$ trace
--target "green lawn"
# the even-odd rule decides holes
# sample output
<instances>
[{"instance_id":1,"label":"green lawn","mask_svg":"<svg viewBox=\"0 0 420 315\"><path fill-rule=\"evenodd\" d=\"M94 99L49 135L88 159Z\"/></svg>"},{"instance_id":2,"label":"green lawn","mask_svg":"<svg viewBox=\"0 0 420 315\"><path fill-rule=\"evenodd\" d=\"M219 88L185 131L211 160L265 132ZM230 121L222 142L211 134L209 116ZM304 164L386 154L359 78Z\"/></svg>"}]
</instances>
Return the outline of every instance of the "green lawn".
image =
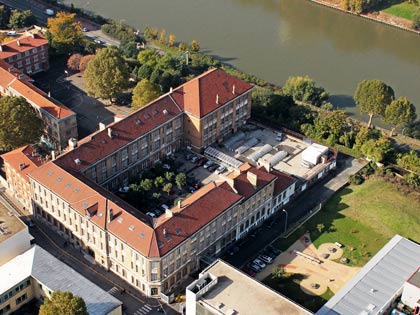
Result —
<instances>
[{"instance_id":1,"label":"green lawn","mask_svg":"<svg viewBox=\"0 0 420 315\"><path fill-rule=\"evenodd\" d=\"M383 12L396 16L410 20L411 20L414 13L417 9L418 7L405 1L401 3L393 5L383 10Z\"/></svg>"},{"instance_id":2,"label":"green lawn","mask_svg":"<svg viewBox=\"0 0 420 315\"><path fill-rule=\"evenodd\" d=\"M350 261L349 265L362 266L386 244L396 233L420 243L420 194L416 193L407 196L397 190L396 185L386 182L381 178L375 177L358 186L351 185L342 189L334 195L319 213L287 239L279 239L274 245L281 249L285 250L301 236L306 230L310 231L311 237L315 247L327 242L339 242L344 245L344 254ZM263 282L309 309L316 311L320 305L332 296L330 291L318 298L311 297L305 294L300 290L299 285L301 274L281 279L274 279L269 276Z\"/></svg>"}]
</instances>

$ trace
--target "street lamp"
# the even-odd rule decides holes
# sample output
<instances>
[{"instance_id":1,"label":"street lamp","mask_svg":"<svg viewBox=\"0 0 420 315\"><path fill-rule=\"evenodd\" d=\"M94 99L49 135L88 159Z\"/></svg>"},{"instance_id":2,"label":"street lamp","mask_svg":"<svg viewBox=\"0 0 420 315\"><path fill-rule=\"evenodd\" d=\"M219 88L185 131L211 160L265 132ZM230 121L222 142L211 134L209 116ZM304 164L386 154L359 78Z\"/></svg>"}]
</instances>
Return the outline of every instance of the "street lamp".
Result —
<instances>
[{"instance_id":1,"label":"street lamp","mask_svg":"<svg viewBox=\"0 0 420 315\"><path fill-rule=\"evenodd\" d=\"M286 214L285 225L284 233L286 233L287 229L288 214L288 213L285 209L281 210Z\"/></svg>"}]
</instances>

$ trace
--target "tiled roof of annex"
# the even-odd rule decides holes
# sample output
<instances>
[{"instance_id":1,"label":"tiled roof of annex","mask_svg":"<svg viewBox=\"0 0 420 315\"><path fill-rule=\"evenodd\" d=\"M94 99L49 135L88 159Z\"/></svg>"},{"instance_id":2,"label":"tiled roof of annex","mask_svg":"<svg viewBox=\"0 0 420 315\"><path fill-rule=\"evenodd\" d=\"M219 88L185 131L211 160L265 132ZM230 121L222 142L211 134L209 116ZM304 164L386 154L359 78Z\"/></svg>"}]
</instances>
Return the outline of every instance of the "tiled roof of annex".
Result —
<instances>
[{"instance_id":1,"label":"tiled roof of annex","mask_svg":"<svg viewBox=\"0 0 420 315\"><path fill-rule=\"evenodd\" d=\"M206 115L244 93L252 89L254 86L231 75L217 68L210 70L174 89L171 95L179 105L183 108L185 112L200 118ZM218 103L216 101L218 97Z\"/></svg>"},{"instance_id":2,"label":"tiled roof of annex","mask_svg":"<svg viewBox=\"0 0 420 315\"><path fill-rule=\"evenodd\" d=\"M227 174L227 178L233 180L233 187L238 193L246 198L248 198L254 194L254 193L267 185L272 181L276 180L276 176L272 175L261 168L257 168L247 163L245 163L237 170L232 171L231 173ZM247 172L253 173L252 174L257 176L257 185L255 186L249 181Z\"/></svg>"},{"instance_id":3,"label":"tiled roof of annex","mask_svg":"<svg viewBox=\"0 0 420 315\"><path fill-rule=\"evenodd\" d=\"M29 183L29 179L26 175L38 167L43 163L40 156L35 154L31 145L27 145L22 147L6 153L0 156L3 158L4 162L9 164L11 168L12 168L19 174Z\"/></svg>"},{"instance_id":4,"label":"tiled roof of annex","mask_svg":"<svg viewBox=\"0 0 420 315\"><path fill-rule=\"evenodd\" d=\"M16 39L1 45L0 55L0 59L5 59L20 53L48 44L48 40L41 35L36 33L37 34L29 34L20 37Z\"/></svg>"},{"instance_id":5,"label":"tiled roof of annex","mask_svg":"<svg viewBox=\"0 0 420 315\"><path fill-rule=\"evenodd\" d=\"M279 195L277 194L281 193L287 188L297 181L298 180L289 175L279 171L273 169L270 173L276 177L278 179L275 181L274 190L274 196Z\"/></svg>"},{"instance_id":6,"label":"tiled roof of annex","mask_svg":"<svg viewBox=\"0 0 420 315\"><path fill-rule=\"evenodd\" d=\"M56 163L66 169L70 169L76 171L82 171L122 147L139 138L143 135L167 122L183 112L168 95L164 95L138 110L121 120L108 125L106 129L98 131L90 135L79 141L77 147L60 156L56 161ZM108 134L108 128L112 129L112 139ZM80 163L74 162L78 159Z\"/></svg>"},{"instance_id":7,"label":"tiled roof of annex","mask_svg":"<svg viewBox=\"0 0 420 315\"><path fill-rule=\"evenodd\" d=\"M5 89L11 89L28 100L30 102L41 108L57 119L61 119L67 117L71 115L75 115L75 113L62 104L59 104L49 98L47 94L36 87L28 81L28 77L24 75L24 79L19 79L19 73L15 71L12 71L14 68L4 61L0 59L0 85Z\"/></svg>"}]
</instances>

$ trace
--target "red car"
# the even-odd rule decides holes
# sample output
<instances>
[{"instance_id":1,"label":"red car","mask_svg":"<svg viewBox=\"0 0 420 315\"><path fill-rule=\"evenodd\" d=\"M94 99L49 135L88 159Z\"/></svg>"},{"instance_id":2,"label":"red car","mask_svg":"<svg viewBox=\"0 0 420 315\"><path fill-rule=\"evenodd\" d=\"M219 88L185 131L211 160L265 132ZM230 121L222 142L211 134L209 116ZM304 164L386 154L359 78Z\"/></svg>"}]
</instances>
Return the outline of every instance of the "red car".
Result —
<instances>
[{"instance_id":1,"label":"red car","mask_svg":"<svg viewBox=\"0 0 420 315\"><path fill-rule=\"evenodd\" d=\"M203 157L202 158L201 157L197 163L198 166L203 166L208 160L207 158Z\"/></svg>"},{"instance_id":2,"label":"red car","mask_svg":"<svg viewBox=\"0 0 420 315\"><path fill-rule=\"evenodd\" d=\"M247 268L246 266L242 268L243 273L244 272L251 277L255 277L256 273L248 268L248 266Z\"/></svg>"}]
</instances>

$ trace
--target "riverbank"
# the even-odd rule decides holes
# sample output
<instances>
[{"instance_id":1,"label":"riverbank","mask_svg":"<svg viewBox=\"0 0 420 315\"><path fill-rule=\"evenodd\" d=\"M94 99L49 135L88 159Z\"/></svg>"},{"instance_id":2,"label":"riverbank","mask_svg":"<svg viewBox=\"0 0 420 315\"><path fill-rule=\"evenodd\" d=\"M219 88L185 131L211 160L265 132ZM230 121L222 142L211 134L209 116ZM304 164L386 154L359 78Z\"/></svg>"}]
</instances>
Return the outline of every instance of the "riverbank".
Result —
<instances>
[{"instance_id":1,"label":"riverbank","mask_svg":"<svg viewBox=\"0 0 420 315\"><path fill-rule=\"evenodd\" d=\"M344 10L341 6L341 0L306 0L316 4L328 7L335 10L341 11L341 12L356 16L372 21L396 28L414 33L420 35L420 31L416 30L412 28L412 21L383 12L365 13L360 14L354 13L350 11Z\"/></svg>"}]
</instances>

